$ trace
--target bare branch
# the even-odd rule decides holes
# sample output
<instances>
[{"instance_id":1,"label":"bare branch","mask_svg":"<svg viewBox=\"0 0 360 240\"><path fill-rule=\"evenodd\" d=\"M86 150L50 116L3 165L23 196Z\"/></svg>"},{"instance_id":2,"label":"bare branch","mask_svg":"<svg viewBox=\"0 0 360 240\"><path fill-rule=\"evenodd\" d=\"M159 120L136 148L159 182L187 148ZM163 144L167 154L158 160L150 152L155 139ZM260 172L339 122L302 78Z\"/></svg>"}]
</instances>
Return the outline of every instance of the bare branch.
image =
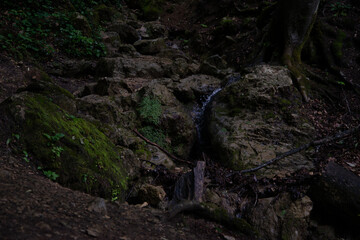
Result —
<instances>
[{"instance_id":1,"label":"bare branch","mask_svg":"<svg viewBox=\"0 0 360 240\"><path fill-rule=\"evenodd\" d=\"M170 153L166 150L157 144L151 141L145 137L140 133L139 133L137 129L133 129L134 133L136 134L147 143L156 147L167 155L171 158L175 160L176 161L192 165L195 163L192 163L192 162L177 158L177 157Z\"/></svg>"},{"instance_id":2,"label":"bare branch","mask_svg":"<svg viewBox=\"0 0 360 240\"><path fill-rule=\"evenodd\" d=\"M299 152L307 149L312 146L316 146L324 144L338 140L349 136L355 133L360 131L360 124L356 127L342 132L340 132L332 136L327 137L319 140L315 140L311 142L294 149L293 149L278 156L262 164L257 167L234 172L228 175L229 176L239 173L239 174L248 173L254 172L259 170L282 159Z\"/></svg>"}]
</instances>

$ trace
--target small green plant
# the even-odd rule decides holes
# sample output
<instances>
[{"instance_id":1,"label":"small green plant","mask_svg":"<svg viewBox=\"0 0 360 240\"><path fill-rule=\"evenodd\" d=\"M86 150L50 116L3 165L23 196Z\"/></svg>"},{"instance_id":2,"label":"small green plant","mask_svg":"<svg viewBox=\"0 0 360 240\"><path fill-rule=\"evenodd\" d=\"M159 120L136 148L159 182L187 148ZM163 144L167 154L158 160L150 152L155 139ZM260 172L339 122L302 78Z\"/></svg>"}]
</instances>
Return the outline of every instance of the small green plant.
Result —
<instances>
[{"instance_id":1,"label":"small green plant","mask_svg":"<svg viewBox=\"0 0 360 240\"><path fill-rule=\"evenodd\" d=\"M9 145L12 141L16 140L14 141L19 141L20 139L20 135L19 134L15 134L13 133L11 137L9 137L6 141L6 145Z\"/></svg>"},{"instance_id":2,"label":"small green plant","mask_svg":"<svg viewBox=\"0 0 360 240\"><path fill-rule=\"evenodd\" d=\"M65 136L63 133L56 133L56 134L52 136L48 134L44 133L43 132L43 136L45 136L49 141L48 146L51 147L51 150L54 155L54 159L55 157L59 157L61 156L61 152L65 151L63 150L65 149L60 146L56 146L55 143L57 142Z\"/></svg>"},{"instance_id":3,"label":"small green plant","mask_svg":"<svg viewBox=\"0 0 360 240\"><path fill-rule=\"evenodd\" d=\"M48 178L53 181L57 181L56 180L59 176L60 175L56 174L56 172L50 170L46 171L43 170L43 174Z\"/></svg>"},{"instance_id":4,"label":"small green plant","mask_svg":"<svg viewBox=\"0 0 360 240\"><path fill-rule=\"evenodd\" d=\"M166 141L166 136L163 131L151 126L146 126L140 129L139 128L140 133L144 135L145 137L151 141L156 143L160 146L166 149L169 149L168 144Z\"/></svg>"},{"instance_id":5,"label":"small green plant","mask_svg":"<svg viewBox=\"0 0 360 240\"><path fill-rule=\"evenodd\" d=\"M29 157L29 153L28 155L27 151L24 150L23 153L24 155L23 160L28 163L30 162Z\"/></svg>"},{"instance_id":6,"label":"small green plant","mask_svg":"<svg viewBox=\"0 0 360 240\"><path fill-rule=\"evenodd\" d=\"M335 13L333 15L334 17L347 16L347 12L350 8L351 10L351 5L342 3L343 2L338 2L331 4L331 11Z\"/></svg>"},{"instance_id":7,"label":"small green plant","mask_svg":"<svg viewBox=\"0 0 360 240\"><path fill-rule=\"evenodd\" d=\"M43 170L41 166L38 166L37 169L41 171L42 171L43 174L50 179L54 181L56 181L56 180L59 176L60 175L56 174L56 172L48 170L48 171Z\"/></svg>"},{"instance_id":8,"label":"small green plant","mask_svg":"<svg viewBox=\"0 0 360 240\"><path fill-rule=\"evenodd\" d=\"M57 157L60 157L61 156L61 152L65 150L61 147L59 146L53 146L52 149L53 154Z\"/></svg>"},{"instance_id":9,"label":"small green plant","mask_svg":"<svg viewBox=\"0 0 360 240\"><path fill-rule=\"evenodd\" d=\"M155 97L145 96L139 105L138 111L140 115L141 118L146 122L151 124L158 125L160 122L160 117L162 113L162 110L160 101Z\"/></svg>"},{"instance_id":10,"label":"small green plant","mask_svg":"<svg viewBox=\"0 0 360 240\"><path fill-rule=\"evenodd\" d=\"M51 141L54 142L58 141L65 136L63 133L56 133L55 135L51 136L49 134L43 133L43 135Z\"/></svg>"},{"instance_id":11,"label":"small green plant","mask_svg":"<svg viewBox=\"0 0 360 240\"><path fill-rule=\"evenodd\" d=\"M208 28L208 25L204 24L199 25L204 28Z\"/></svg>"},{"instance_id":12,"label":"small green plant","mask_svg":"<svg viewBox=\"0 0 360 240\"><path fill-rule=\"evenodd\" d=\"M223 17L220 22L221 25L223 26L227 26L233 24L233 19L232 19L228 17Z\"/></svg>"},{"instance_id":13,"label":"small green plant","mask_svg":"<svg viewBox=\"0 0 360 240\"><path fill-rule=\"evenodd\" d=\"M89 174L83 174L82 177L82 181L85 183L87 183L88 175Z\"/></svg>"},{"instance_id":14,"label":"small green plant","mask_svg":"<svg viewBox=\"0 0 360 240\"><path fill-rule=\"evenodd\" d=\"M112 189L112 194L111 201L113 202L118 200L119 198L120 193L121 195L121 190L118 189L120 188L116 188Z\"/></svg>"}]
</instances>

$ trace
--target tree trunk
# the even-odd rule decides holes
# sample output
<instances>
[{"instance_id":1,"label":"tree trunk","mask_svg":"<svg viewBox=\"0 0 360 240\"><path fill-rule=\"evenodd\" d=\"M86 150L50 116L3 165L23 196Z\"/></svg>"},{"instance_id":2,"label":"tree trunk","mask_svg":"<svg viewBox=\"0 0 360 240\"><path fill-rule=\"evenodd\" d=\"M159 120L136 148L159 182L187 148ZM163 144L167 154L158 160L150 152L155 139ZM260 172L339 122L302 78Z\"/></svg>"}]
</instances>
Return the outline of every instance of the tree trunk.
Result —
<instances>
[{"instance_id":1,"label":"tree trunk","mask_svg":"<svg viewBox=\"0 0 360 240\"><path fill-rule=\"evenodd\" d=\"M283 27L283 32L284 44L282 54L282 59L284 64L291 65L294 63L297 64L301 64L301 52L304 44L308 38L312 28L316 15L320 1L321 0L281 0L279 3L279 16L280 18L278 24Z\"/></svg>"},{"instance_id":2,"label":"tree trunk","mask_svg":"<svg viewBox=\"0 0 360 240\"><path fill-rule=\"evenodd\" d=\"M301 52L304 45L309 36L314 22L315 22L317 11L319 6L320 0L279 0L278 7L270 27L270 31L265 39L264 45L266 46L262 56L265 61L278 61L285 65L287 65L294 76L296 83L299 87L305 101L308 100L305 87L306 78L301 69Z\"/></svg>"}]
</instances>

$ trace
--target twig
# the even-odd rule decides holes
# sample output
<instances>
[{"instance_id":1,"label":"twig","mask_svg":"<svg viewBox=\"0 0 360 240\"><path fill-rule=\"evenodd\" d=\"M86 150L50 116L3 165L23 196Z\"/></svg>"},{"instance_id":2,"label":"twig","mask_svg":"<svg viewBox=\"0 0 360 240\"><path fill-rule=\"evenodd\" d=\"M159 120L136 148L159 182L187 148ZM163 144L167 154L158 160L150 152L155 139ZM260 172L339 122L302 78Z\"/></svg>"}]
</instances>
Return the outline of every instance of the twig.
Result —
<instances>
[{"instance_id":1,"label":"twig","mask_svg":"<svg viewBox=\"0 0 360 240\"><path fill-rule=\"evenodd\" d=\"M283 153L275 158L272 159L262 164L257 167L234 172L228 175L228 177L238 173L240 174L254 172L263 168L280 160L284 158L299 152L303 150L307 149L312 146L316 146L324 144L335 141L353 134L360 131L360 124L356 127L342 132L340 132L332 136L324 138L319 140L315 140L311 142L294 149L291 150L287 152Z\"/></svg>"},{"instance_id":2,"label":"twig","mask_svg":"<svg viewBox=\"0 0 360 240\"><path fill-rule=\"evenodd\" d=\"M192 165L195 163L192 163L192 162L177 158L177 157L170 153L166 150L157 144L151 141L145 137L140 133L139 133L137 129L133 129L134 133L135 133L147 143L156 147L167 155L171 158L175 160L176 161L189 164Z\"/></svg>"}]
</instances>

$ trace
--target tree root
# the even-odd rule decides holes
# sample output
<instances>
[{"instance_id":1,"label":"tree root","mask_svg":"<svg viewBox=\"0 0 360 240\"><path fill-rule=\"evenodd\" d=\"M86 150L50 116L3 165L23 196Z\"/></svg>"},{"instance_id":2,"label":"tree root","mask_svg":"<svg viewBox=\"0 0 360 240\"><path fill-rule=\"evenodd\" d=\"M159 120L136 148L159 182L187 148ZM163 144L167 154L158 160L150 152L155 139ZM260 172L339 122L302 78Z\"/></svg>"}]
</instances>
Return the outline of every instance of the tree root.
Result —
<instances>
[{"instance_id":1,"label":"tree root","mask_svg":"<svg viewBox=\"0 0 360 240\"><path fill-rule=\"evenodd\" d=\"M172 154L167 151L163 148L157 144L151 141L145 137L140 133L139 133L137 129L133 129L133 132L137 135L147 143L156 147L167 155L174 160L180 162L192 165L194 165L195 164L189 161L178 158Z\"/></svg>"}]
</instances>

